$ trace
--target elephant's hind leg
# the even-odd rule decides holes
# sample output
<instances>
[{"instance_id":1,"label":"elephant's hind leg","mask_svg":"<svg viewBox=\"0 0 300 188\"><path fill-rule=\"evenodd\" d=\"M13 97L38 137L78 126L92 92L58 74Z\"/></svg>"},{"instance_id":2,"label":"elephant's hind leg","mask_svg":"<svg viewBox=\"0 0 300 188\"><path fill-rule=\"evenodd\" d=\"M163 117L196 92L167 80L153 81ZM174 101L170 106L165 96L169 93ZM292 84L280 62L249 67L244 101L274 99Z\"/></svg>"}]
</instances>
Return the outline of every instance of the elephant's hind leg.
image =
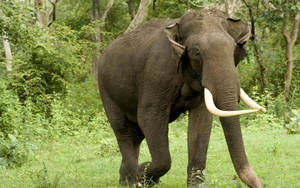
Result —
<instances>
[{"instance_id":1,"label":"elephant's hind leg","mask_svg":"<svg viewBox=\"0 0 300 188\"><path fill-rule=\"evenodd\" d=\"M148 145L152 160L151 162L146 162L140 165L138 169L138 172L143 181L144 184L151 186L159 181L159 178L168 172L171 166L171 159L169 151L168 134L168 109L156 109L161 105L157 104L158 105L153 105L149 108L142 108L139 112L140 114L138 118L140 126L144 134Z\"/></svg>"},{"instance_id":2,"label":"elephant's hind leg","mask_svg":"<svg viewBox=\"0 0 300 188\"><path fill-rule=\"evenodd\" d=\"M121 110L113 101L102 92L102 98L105 110L109 121L117 139L118 144L122 155L122 162L120 168L120 176L119 183L122 185L127 185L127 184L131 187L138 183L137 172L138 162L139 148L140 144L144 137L144 136L139 127L135 124L131 122L126 118L125 113L121 111Z\"/></svg>"},{"instance_id":3,"label":"elephant's hind leg","mask_svg":"<svg viewBox=\"0 0 300 188\"><path fill-rule=\"evenodd\" d=\"M137 171L139 152L140 144L144 138L144 136L140 129L137 125L127 121L126 124L126 128L122 134L117 138L118 142L122 155L122 161L120 169L120 178L119 182L121 185L125 185L129 184L129 186L134 185L132 184L138 183L137 180Z\"/></svg>"}]
</instances>

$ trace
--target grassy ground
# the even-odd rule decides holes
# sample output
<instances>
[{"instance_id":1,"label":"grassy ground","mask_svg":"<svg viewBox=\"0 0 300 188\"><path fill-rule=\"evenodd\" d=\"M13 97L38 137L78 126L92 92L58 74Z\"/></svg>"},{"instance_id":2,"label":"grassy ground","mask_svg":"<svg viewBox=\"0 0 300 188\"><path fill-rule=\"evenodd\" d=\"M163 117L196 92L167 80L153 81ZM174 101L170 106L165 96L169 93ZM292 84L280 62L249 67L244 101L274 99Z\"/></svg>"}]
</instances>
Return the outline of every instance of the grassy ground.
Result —
<instances>
[{"instance_id":1,"label":"grassy ground","mask_svg":"<svg viewBox=\"0 0 300 188\"><path fill-rule=\"evenodd\" d=\"M101 141L101 137L83 131L76 136L59 138L54 141L46 141L39 144L39 149L36 153L34 158L20 168L12 169L0 169L0 187L6 188L15 187L89 187L111 188L118 187L118 172L121 158L114 139ZM255 170L265 186L271 188L283 187L292 188L300 188L300 135L288 135L285 130L281 129L270 130L256 129L250 128L243 128L244 140L249 160L252 166ZM215 127L213 130L208 155L208 161L206 173L207 179L207 183L212 187L246 187L237 177L234 171L229 155L221 128ZM180 187L186 187L187 146L186 141L186 125L179 125L183 123L178 122L170 126L170 144L172 159L172 168L161 180L160 184L155 187L161 188ZM150 159L149 154L145 143L143 141L140 162Z\"/></svg>"}]
</instances>

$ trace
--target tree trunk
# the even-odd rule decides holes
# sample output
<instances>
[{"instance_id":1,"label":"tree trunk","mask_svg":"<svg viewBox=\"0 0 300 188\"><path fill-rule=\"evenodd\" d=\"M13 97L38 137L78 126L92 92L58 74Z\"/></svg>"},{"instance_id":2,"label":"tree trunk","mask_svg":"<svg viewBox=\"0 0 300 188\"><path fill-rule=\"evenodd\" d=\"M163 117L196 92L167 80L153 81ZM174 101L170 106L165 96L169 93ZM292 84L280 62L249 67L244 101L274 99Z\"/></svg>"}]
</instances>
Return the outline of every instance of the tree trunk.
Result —
<instances>
[{"instance_id":1,"label":"tree trunk","mask_svg":"<svg viewBox=\"0 0 300 188\"><path fill-rule=\"evenodd\" d=\"M49 15L49 19L47 20L49 20L47 24L48 27L50 27L52 23L56 20L56 4L57 4L59 0L55 0L52 2L51 0L50 2L52 6L52 9Z\"/></svg>"},{"instance_id":2,"label":"tree trunk","mask_svg":"<svg viewBox=\"0 0 300 188\"><path fill-rule=\"evenodd\" d=\"M262 94L264 92L267 87L267 82L265 77L265 73L266 69L263 63L261 58L260 57L260 53L258 48L258 44L253 39L254 45L254 54L257 64L258 62L260 73L260 82Z\"/></svg>"},{"instance_id":3,"label":"tree trunk","mask_svg":"<svg viewBox=\"0 0 300 188\"><path fill-rule=\"evenodd\" d=\"M251 36L250 40L252 40L254 44L254 54L256 61L259 65L260 75L260 81L261 89L262 93L263 93L267 86L267 82L265 76L265 71L266 69L260 57L260 53L257 42L256 37L255 23L255 19L252 11L252 7L248 4L247 0L243 0L244 3L248 9L250 19L251 23ZM259 6L259 0L257 3L257 10Z\"/></svg>"},{"instance_id":4,"label":"tree trunk","mask_svg":"<svg viewBox=\"0 0 300 188\"><path fill-rule=\"evenodd\" d=\"M92 63L91 72L95 75L96 75L98 66L97 67L98 57L98 53L100 50L98 46L99 44L100 46L102 36L101 35L101 27L99 21L95 25L95 27L96 33L94 37L94 42L96 42L97 43L96 48L94 51L96 51L92 58ZM100 20L100 1L98 0L92 0L92 19L95 21Z\"/></svg>"},{"instance_id":5,"label":"tree trunk","mask_svg":"<svg viewBox=\"0 0 300 188\"><path fill-rule=\"evenodd\" d=\"M152 1L153 0L141 0L138 10L134 18L130 24L125 32L126 33L130 32L131 31L137 27L138 25L142 23L147 16L148 14L148 8Z\"/></svg>"},{"instance_id":6,"label":"tree trunk","mask_svg":"<svg viewBox=\"0 0 300 188\"><path fill-rule=\"evenodd\" d=\"M105 10L101 17L100 8L100 1L98 0L92 0L92 17L94 21L97 21L96 25L95 23L96 34L94 37L94 41L99 45L102 41L102 36L101 31L103 30L103 26L106 19L109 11L112 7L114 2L114 0L109 0L109 1L106 6ZM96 75L98 67L98 56L100 53L101 52L99 47L96 47L95 52L96 50L96 54L92 57L92 68L91 72Z\"/></svg>"},{"instance_id":7,"label":"tree trunk","mask_svg":"<svg viewBox=\"0 0 300 188\"><path fill-rule=\"evenodd\" d=\"M98 0L93 0L91 1L92 3L92 8L91 6L92 10L92 16L93 20L96 20L100 18L100 1Z\"/></svg>"},{"instance_id":8,"label":"tree trunk","mask_svg":"<svg viewBox=\"0 0 300 188\"><path fill-rule=\"evenodd\" d=\"M241 7L241 3L239 1L235 0L228 0L224 1L224 3L221 3L217 1L216 0L214 4L215 8L219 9L225 12L226 16L231 17L229 18L233 18L234 16L235 11L239 9Z\"/></svg>"},{"instance_id":9,"label":"tree trunk","mask_svg":"<svg viewBox=\"0 0 300 188\"><path fill-rule=\"evenodd\" d=\"M11 75L12 67L12 55L10 46L9 42L7 38L8 37L4 35L3 38L3 44L5 52L6 58L6 67L7 75L9 76Z\"/></svg>"},{"instance_id":10,"label":"tree trunk","mask_svg":"<svg viewBox=\"0 0 300 188\"><path fill-rule=\"evenodd\" d=\"M131 17L131 20L133 20L135 16L135 13L134 0L128 0L127 2L128 6L128 10Z\"/></svg>"},{"instance_id":11,"label":"tree trunk","mask_svg":"<svg viewBox=\"0 0 300 188\"><path fill-rule=\"evenodd\" d=\"M288 34L288 27L289 15L287 12L285 15L285 24L284 24L282 32L285 39L286 45L286 59L287 67L285 76L284 93L284 98L286 102L289 101L289 95L292 78L293 68L293 60L294 60L292 52L294 46L296 41L299 28L300 20L300 14L298 14L294 17L293 26L292 30L290 34Z\"/></svg>"},{"instance_id":12,"label":"tree trunk","mask_svg":"<svg viewBox=\"0 0 300 188\"><path fill-rule=\"evenodd\" d=\"M46 27L48 26L48 22L46 16L46 12L42 10L43 6L42 0L35 0L34 3L36 11L36 14L37 20L41 25Z\"/></svg>"},{"instance_id":13,"label":"tree trunk","mask_svg":"<svg viewBox=\"0 0 300 188\"><path fill-rule=\"evenodd\" d=\"M10 76L11 76L12 68L12 55L11 48L9 43L8 38L5 33L5 31L3 31L4 35L2 36L3 40L3 45L5 53L6 61L6 67L7 75ZM2 10L0 10L0 16L2 16Z\"/></svg>"},{"instance_id":14,"label":"tree trunk","mask_svg":"<svg viewBox=\"0 0 300 188\"><path fill-rule=\"evenodd\" d=\"M187 11L188 10L190 10L190 0L186 0Z\"/></svg>"},{"instance_id":15,"label":"tree trunk","mask_svg":"<svg viewBox=\"0 0 300 188\"><path fill-rule=\"evenodd\" d=\"M107 15L109 11L112 7L114 3L114 0L109 0L109 1L106 6L105 10L101 18L101 22L104 23L107 17Z\"/></svg>"},{"instance_id":16,"label":"tree trunk","mask_svg":"<svg viewBox=\"0 0 300 188\"><path fill-rule=\"evenodd\" d=\"M92 17L94 21L98 21L95 26L96 27L97 35L95 37L95 41L100 43L102 39L101 32L103 28L103 24L105 21L107 17L107 15L112 6L113 6L114 0L109 0L109 1L106 6L106 8L101 17L100 6L100 1L98 0L92 0Z\"/></svg>"},{"instance_id":17,"label":"tree trunk","mask_svg":"<svg viewBox=\"0 0 300 188\"><path fill-rule=\"evenodd\" d=\"M240 1L234 0L228 0L230 1L225 1L225 10L226 14L230 17L234 17L234 15L235 11L239 9L241 6L241 5Z\"/></svg>"}]
</instances>

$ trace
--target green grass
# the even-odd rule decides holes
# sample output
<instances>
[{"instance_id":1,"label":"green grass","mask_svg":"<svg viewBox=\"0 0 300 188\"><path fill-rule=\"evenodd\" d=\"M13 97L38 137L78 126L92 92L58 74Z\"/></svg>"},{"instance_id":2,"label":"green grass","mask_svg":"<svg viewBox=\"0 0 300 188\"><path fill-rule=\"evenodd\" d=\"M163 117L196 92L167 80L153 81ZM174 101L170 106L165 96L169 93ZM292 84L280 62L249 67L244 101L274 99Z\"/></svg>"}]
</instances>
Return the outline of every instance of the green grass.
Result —
<instances>
[{"instance_id":1,"label":"green grass","mask_svg":"<svg viewBox=\"0 0 300 188\"><path fill-rule=\"evenodd\" d=\"M99 134L95 133L91 134L86 131L82 131L76 136L67 136L50 141L46 141L39 144L39 149L36 153L34 158L21 167L13 169L0 169L0 187L6 188L15 187L89 187L110 188L119 187L118 182L119 174L118 174L121 158L114 138L104 142ZM300 188L300 135L288 135L284 129L266 130L265 129L243 128L243 133L246 149L250 163L257 173L264 185L268 188L286 187L291 188ZM242 187L246 187L237 177L232 165L227 148L222 130L220 127L213 128L208 154L207 168L206 171L207 183L212 187L224 187L229 188ZM155 187L159 188L186 187L187 148L186 135L186 123L180 121L170 126L169 140L172 158L172 168L161 180L160 184ZM141 150L140 162L150 159L148 150L144 141Z\"/></svg>"}]
</instances>

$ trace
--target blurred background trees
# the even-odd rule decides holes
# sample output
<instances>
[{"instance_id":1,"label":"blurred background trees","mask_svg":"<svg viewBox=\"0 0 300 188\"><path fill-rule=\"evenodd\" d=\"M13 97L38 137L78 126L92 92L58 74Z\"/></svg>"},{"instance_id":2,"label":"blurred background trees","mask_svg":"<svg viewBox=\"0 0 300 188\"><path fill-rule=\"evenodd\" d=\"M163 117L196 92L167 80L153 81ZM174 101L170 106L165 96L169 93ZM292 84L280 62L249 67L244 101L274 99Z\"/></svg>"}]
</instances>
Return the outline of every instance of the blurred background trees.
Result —
<instances>
[{"instance_id":1,"label":"blurred background trees","mask_svg":"<svg viewBox=\"0 0 300 188\"><path fill-rule=\"evenodd\" d=\"M73 134L81 128L86 127L91 130L98 126L99 118L105 118L99 115L99 111L103 115L94 76L97 69L97 62L106 46L114 39L121 34L152 18L178 18L190 9L219 8L231 17L248 21L251 28L252 37L248 45L248 56L238 65L242 87L259 102L268 105L268 114L272 114L272 118L284 119L284 126L292 133L300 132L299 118L300 98L300 51L299 23L300 2L295 0L167 0L26 0L0 0L0 139L0 143L5 143L14 138L21 141L28 141L33 135L43 137L64 134Z\"/></svg>"}]
</instances>

